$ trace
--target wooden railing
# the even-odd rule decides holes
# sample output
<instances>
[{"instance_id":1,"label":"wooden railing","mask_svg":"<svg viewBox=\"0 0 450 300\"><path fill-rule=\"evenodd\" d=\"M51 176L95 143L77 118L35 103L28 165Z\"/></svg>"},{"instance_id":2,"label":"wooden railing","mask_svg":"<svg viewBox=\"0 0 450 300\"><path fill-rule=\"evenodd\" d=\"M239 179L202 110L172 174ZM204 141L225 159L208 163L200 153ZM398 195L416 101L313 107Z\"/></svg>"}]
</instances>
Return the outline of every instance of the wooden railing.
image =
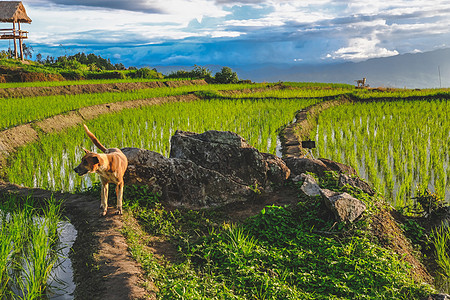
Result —
<instances>
[{"instance_id":1,"label":"wooden railing","mask_svg":"<svg viewBox=\"0 0 450 300\"><path fill-rule=\"evenodd\" d=\"M27 39L28 37L28 31L19 30L7 29L0 29L0 39Z\"/></svg>"}]
</instances>

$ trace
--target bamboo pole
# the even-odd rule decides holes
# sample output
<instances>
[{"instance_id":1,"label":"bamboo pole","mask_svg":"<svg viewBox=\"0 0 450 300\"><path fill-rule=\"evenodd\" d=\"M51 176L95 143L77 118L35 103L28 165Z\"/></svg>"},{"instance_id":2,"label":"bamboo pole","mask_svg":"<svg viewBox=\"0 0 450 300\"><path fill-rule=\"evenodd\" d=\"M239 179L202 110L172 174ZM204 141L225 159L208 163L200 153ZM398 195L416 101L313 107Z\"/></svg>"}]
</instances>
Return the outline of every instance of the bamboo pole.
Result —
<instances>
[{"instance_id":1,"label":"bamboo pole","mask_svg":"<svg viewBox=\"0 0 450 300\"><path fill-rule=\"evenodd\" d=\"M18 21L18 25L19 39L20 53L20 57L22 61L24 60L23 51L23 44L21 30L20 21Z\"/></svg>"},{"instance_id":2,"label":"bamboo pole","mask_svg":"<svg viewBox=\"0 0 450 300\"><path fill-rule=\"evenodd\" d=\"M18 58L17 51L16 35L15 25L15 21L12 22L13 26L13 33L14 49L14 56L16 60Z\"/></svg>"}]
</instances>

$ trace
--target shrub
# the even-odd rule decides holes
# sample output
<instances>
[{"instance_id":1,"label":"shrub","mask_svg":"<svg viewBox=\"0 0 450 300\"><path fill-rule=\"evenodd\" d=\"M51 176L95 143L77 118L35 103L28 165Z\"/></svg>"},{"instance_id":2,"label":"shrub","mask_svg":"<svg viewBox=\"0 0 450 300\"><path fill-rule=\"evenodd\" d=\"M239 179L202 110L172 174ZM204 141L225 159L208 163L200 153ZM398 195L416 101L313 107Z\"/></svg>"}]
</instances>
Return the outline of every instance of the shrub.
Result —
<instances>
[{"instance_id":1,"label":"shrub","mask_svg":"<svg viewBox=\"0 0 450 300\"><path fill-rule=\"evenodd\" d=\"M200 66L194 65L194 67L191 71L179 70L175 72L173 72L166 76L168 78L189 78L200 79L211 80L212 78L212 73L208 68Z\"/></svg>"},{"instance_id":2,"label":"shrub","mask_svg":"<svg viewBox=\"0 0 450 300\"><path fill-rule=\"evenodd\" d=\"M215 82L218 83L225 84L232 83L236 83L240 80L239 79L236 72L233 72L231 68L227 67L223 67L219 73L218 71L215 75Z\"/></svg>"},{"instance_id":3,"label":"shrub","mask_svg":"<svg viewBox=\"0 0 450 300\"><path fill-rule=\"evenodd\" d=\"M155 69L151 69L147 67L144 67L137 70L133 73L130 73L130 76L133 78L153 79L159 79L163 78L162 74L158 73Z\"/></svg>"}]
</instances>

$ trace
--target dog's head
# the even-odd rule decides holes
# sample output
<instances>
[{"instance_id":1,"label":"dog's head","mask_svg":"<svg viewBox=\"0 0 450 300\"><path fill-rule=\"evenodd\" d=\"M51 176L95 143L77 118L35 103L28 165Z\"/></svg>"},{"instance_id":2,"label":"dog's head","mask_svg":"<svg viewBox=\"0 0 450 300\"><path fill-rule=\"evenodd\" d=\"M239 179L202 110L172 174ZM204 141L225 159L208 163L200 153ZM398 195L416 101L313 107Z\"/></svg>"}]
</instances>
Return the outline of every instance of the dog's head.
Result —
<instances>
[{"instance_id":1,"label":"dog's head","mask_svg":"<svg viewBox=\"0 0 450 300\"><path fill-rule=\"evenodd\" d=\"M85 149L83 149L86 153L82 158L81 162L78 166L74 168L74 171L80 176L82 176L88 173L92 173L97 171L100 165L100 158L98 154L96 153L91 152Z\"/></svg>"}]
</instances>

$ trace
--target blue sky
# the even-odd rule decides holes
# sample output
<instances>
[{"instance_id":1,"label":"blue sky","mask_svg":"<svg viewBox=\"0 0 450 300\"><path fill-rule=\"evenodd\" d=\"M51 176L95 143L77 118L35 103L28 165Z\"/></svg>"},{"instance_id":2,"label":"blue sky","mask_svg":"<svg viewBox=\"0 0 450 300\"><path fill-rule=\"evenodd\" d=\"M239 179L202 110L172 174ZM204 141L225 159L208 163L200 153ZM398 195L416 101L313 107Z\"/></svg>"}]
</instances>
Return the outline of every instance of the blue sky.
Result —
<instances>
[{"instance_id":1,"label":"blue sky","mask_svg":"<svg viewBox=\"0 0 450 300\"><path fill-rule=\"evenodd\" d=\"M362 61L371 58L384 57L407 53L423 52L450 47L450 0L385 0L357 1L297 0L270 1L242 0L96 0L24 0L24 4L30 17L33 21L30 25L23 25L23 29L30 31L27 43L32 45L36 53L55 56L74 54L78 52L94 53L129 66L192 65L219 65L236 66L266 64L291 65L332 63L346 61ZM0 49L8 48L7 42L0 42Z\"/></svg>"}]
</instances>

